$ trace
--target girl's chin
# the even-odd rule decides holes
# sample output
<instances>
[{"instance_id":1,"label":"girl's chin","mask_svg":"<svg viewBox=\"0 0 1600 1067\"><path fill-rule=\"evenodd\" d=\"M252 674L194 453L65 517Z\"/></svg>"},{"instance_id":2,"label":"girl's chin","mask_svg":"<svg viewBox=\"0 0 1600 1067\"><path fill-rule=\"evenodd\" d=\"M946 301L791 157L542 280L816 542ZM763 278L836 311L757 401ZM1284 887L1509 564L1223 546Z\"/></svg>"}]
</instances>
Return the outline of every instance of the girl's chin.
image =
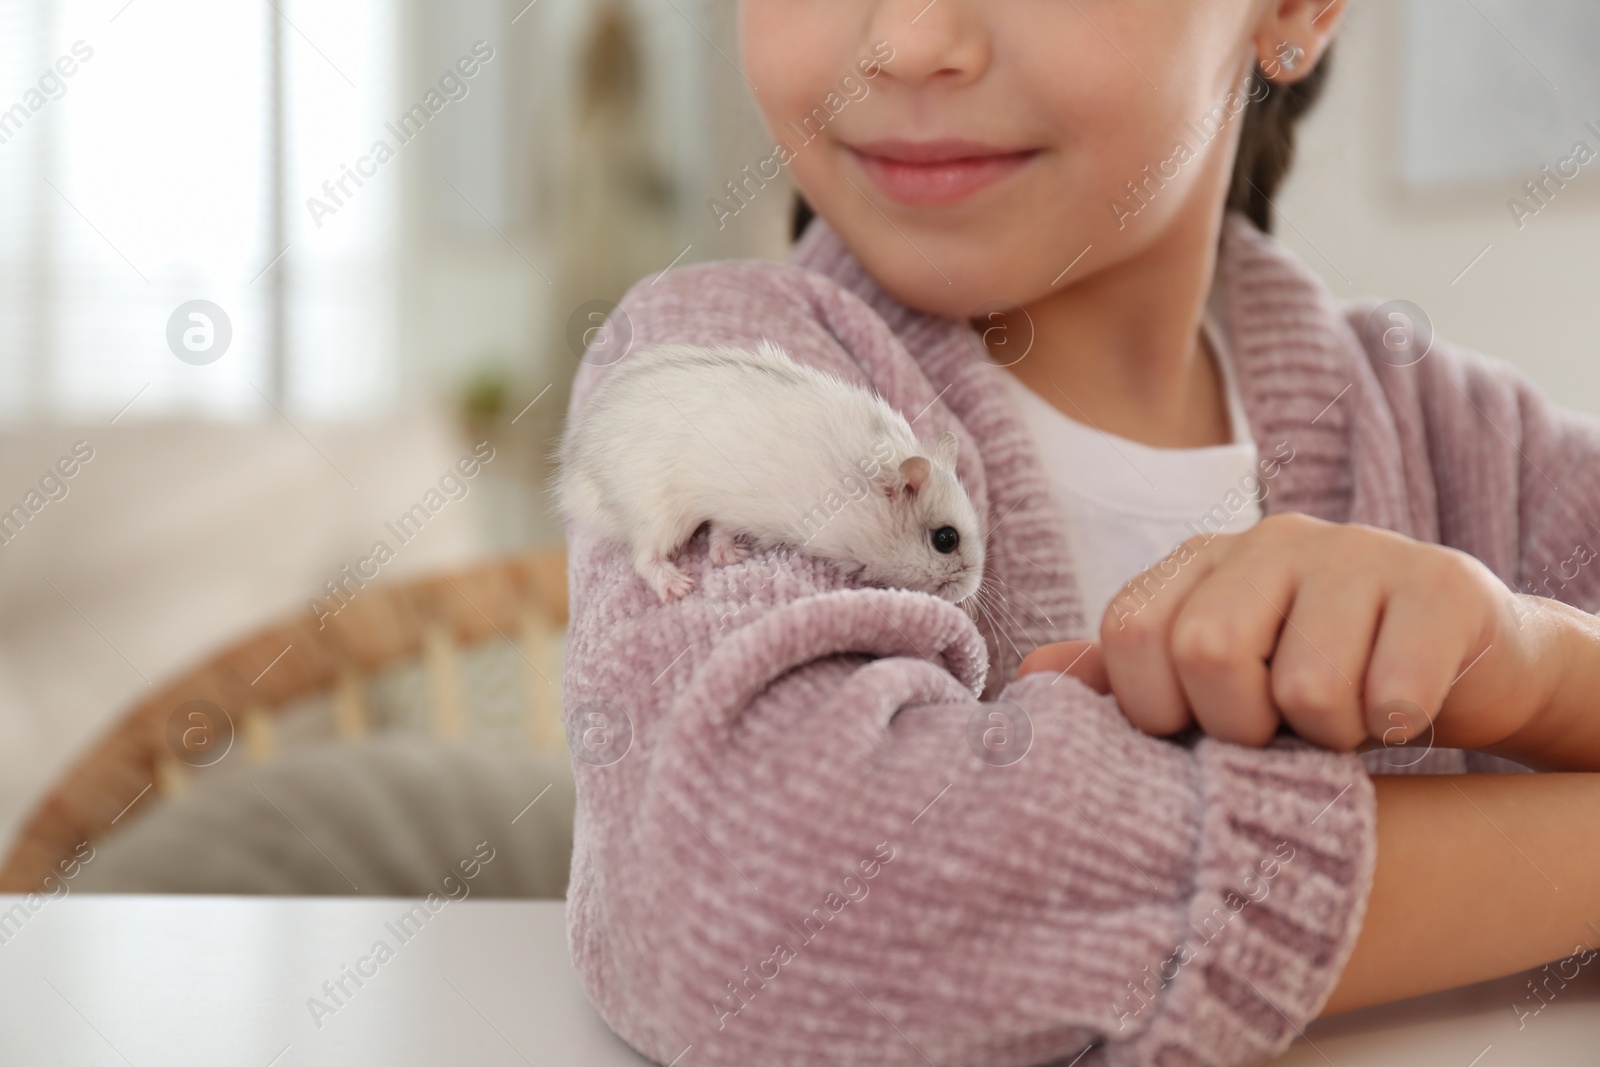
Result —
<instances>
[{"instance_id":1,"label":"girl's chin","mask_svg":"<svg viewBox=\"0 0 1600 1067\"><path fill-rule=\"evenodd\" d=\"M1000 275L967 269L953 272L947 267L941 273L913 252L909 259L900 255L882 256L867 255L858 257L879 286L901 303L930 315L966 319L994 310L1012 307L1017 303L1005 289Z\"/></svg>"},{"instance_id":2,"label":"girl's chin","mask_svg":"<svg viewBox=\"0 0 1600 1067\"><path fill-rule=\"evenodd\" d=\"M1072 234L1042 249L1029 247L1027 240L996 240L1002 218L983 213L973 215L955 227L918 226L914 221L890 221L856 198L856 204L848 206L841 239L881 287L900 302L929 314L966 318L1027 304L1052 291L1051 283L1084 247L1081 240L1071 254L1060 257L1053 249L1066 247L1078 237ZM1072 278L1084 269L1079 261L1066 276Z\"/></svg>"}]
</instances>

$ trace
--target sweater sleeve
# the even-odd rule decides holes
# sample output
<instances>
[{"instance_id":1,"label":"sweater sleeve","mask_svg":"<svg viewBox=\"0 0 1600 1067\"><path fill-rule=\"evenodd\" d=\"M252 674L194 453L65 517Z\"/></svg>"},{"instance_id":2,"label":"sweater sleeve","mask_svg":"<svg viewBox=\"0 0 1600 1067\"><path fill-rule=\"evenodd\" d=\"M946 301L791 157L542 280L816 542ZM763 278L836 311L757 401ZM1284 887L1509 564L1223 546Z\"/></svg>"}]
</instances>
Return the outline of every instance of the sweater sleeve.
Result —
<instances>
[{"instance_id":1,"label":"sweater sleeve","mask_svg":"<svg viewBox=\"0 0 1600 1067\"><path fill-rule=\"evenodd\" d=\"M1422 396L1438 489L1442 540L1480 556L1515 590L1554 599L1594 612L1600 609L1600 419L1558 406L1521 369L1465 348L1438 341L1417 368L1424 368Z\"/></svg>"},{"instance_id":2,"label":"sweater sleeve","mask_svg":"<svg viewBox=\"0 0 1600 1067\"><path fill-rule=\"evenodd\" d=\"M1359 760L1286 739L1254 750L1202 738L1186 745L1146 736L1128 724L1114 701L1062 676L1031 674L981 702L988 662L984 639L961 608L922 592L854 586L827 563L789 550L759 552L740 564L712 567L701 530L679 558L697 581L692 594L663 606L636 575L622 550L568 525L571 621L563 689L578 792L567 932L580 981L609 1026L660 1064L1248 1065L1283 1049L1329 997L1360 929L1375 861L1375 796ZM819 288L834 283L789 265L740 263L689 267L635 286L620 307L634 346L662 341L747 344L770 335L799 360L861 374L875 330L816 312ZM574 411L604 368L585 364L573 391Z\"/></svg>"},{"instance_id":3,"label":"sweater sleeve","mask_svg":"<svg viewBox=\"0 0 1600 1067\"><path fill-rule=\"evenodd\" d=\"M1430 489L1436 499L1439 542L1472 553L1516 591L1559 600L1591 612L1600 611L1600 418L1559 406L1516 366L1436 337L1420 360L1401 366L1386 366L1376 332L1362 328L1378 305L1370 299L1347 306L1347 323L1366 340L1370 360L1406 434L1419 438L1415 453L1428 465Z\"/></svg>"}]
</instances>

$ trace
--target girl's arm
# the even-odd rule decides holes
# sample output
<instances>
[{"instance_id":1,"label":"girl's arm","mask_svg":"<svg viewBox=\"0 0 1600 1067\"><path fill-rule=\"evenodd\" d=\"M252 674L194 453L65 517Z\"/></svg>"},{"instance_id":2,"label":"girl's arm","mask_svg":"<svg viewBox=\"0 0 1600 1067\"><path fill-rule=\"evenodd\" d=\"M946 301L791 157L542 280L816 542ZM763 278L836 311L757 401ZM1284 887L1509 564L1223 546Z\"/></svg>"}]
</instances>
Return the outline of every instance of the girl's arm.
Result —
<instances>
[{"instance_id":1,"label":"girl's arm","mask_svg":"<svg viewBox=\"0 0 1600 1067\"><path fill-rule=\"evenodd\" d=\"M1358 758L1289 741L1259 751L1205 739L1183 746L1139 733L1111 698L1050 675L1016 680L985 701L988 649L970 617L951 603L907 590L856 587L825 563L796 553L758 552L743 563L711 567L702 536L679 559L698 580L691 594L664 605L638 578L622 550L568 528L571 614L563 688L578 793L567 912L573 960L584 988L610 1026L656 1062L710 1064L1069 1062L1095 1044L1079 1067L1175 1062L1250 1065L1283 1049L1322 1006L1355 942L1377 850L1372 785ZM667 340L747 345L772 336L799 361L892 390L934 433L953 416L881 317L830 279L783 264L740 262L683 267L638 285L623 302L636 346ZM573 386L578 406L606 368L586 363Z\"/></svg>"},{"instance_id":2,"label":"girl's arm","mask_svg":"<svg viewBox=\"0 0 1600 1067\"><path fill-rule=\"evenodd\" d=\"M1536 775L1382 776L1374 779L1378 809L1378 862L1365 918L1353 951L1322 1016L1468 984L1524 970L1600 945L1600 774L1542 774Z\"/></svg>"},{"instance_id":3,"label":"girl's arm","mask_svg":"<svg viewBox=\"0 0 1600 1067\"><path fill-rule=\"evenodd\" d=\"M1436 337L1424 358L1410 366L1389 366L1376 331L1363 329L1372 302L1349 307L1346 318L1372 350L1371 364L1401 423L1426 436L1431 465L1425 482L1437 507L1440 542L1473 554L1516 591L1547 600L1530 602L1521 625L1561 628L1564 654L1554 699L1529 728L1503 744L1483 746L1485 752L1506 756L1541 770L1600 770L1600 627L1591 614L1600 610L1600 418L1561 407L1517 367Z\"/></svg>"},{"instance_id":4,"label":"girl's arm","mask_svg":"<svg viewBox=\"0 0 1600 1067\"><path fill-rule=\"evenodd\" d=\"M1600 946L1600 774L1551 773L1534 775L1380 776L1373 779L1378 816L1378 853L1373 884L1358 940L1322 1016L1461 986L1516 972ZM1569 668L1552 704L1537 723L1492 751L1538 766L1600 767L1600 715L1595 714L1600 685L1600 621L1577 609L1550 602L1538 624L1567 628ZM1023 662L1026 673L1065 669L1101 693L1110 690L1097 645L1069 642L1043 648Z\"/></svg>"},{"instance_id":5,"label":"girl's arm","mask_svg":"<svg viewBox=\"0 0 1600 1067\"><path fill-rule=\"evenodd\" d=\"M1378 798L1378 864L1362 932L1323 1015L1474 982L1539 965L1600 942L1600 774L1445 776L1387 776L1373 779ZM1560 629L1563 654L1553 698L1526 729L1487 750L1546 770L1600 769L1600 625L1590 613L1600 609L1600 420L1556 406L1522 371L1436 338L1429 353L1414 366L1394 367L1374 349L1372 364L1398 412L1417 411L1429 445L1442 542L1479 557L1513 589L1550 600L1532 604L1523 624ZM1377 342L1363 325L1372 308L1360 304L1348 316L1358 336Z\"/></svg>"}]
</instances>

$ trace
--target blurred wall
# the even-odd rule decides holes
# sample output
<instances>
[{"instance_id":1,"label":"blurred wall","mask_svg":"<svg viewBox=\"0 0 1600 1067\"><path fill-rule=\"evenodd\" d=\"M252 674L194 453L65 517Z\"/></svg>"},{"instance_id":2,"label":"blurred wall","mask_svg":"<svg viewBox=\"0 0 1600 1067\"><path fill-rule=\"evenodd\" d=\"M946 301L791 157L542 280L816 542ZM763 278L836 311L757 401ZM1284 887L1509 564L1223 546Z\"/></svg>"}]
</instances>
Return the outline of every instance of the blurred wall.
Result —
<instances>
[{"instance_id":1,"label":"blurred wall","mask_svg":"<svg viewBox=\"0 0 1600 1067\"><path fill-rule=\"evenodd\" d=\"M557 278L565 161L573 141L573 87L600 2L588 0L406 0L401 96L422 90L477 39L489 41L496 53L472 84L472 97L424 144L404 175L399 344L409 388L427 394L449 388L476 367L503 360L516 368L524 404L551 381L567 381L575 358L565 342L567 320L577 308L565 306ZM644 67L644 134L669 179L677 219L669 251L633 278L670 266L719 258L785 255L789 195L775 184L761 201L720 230L704 203L747 162L771 152L737 63L733 3L665 3L623 3L636 20ZM564 390L554 389L528 417L535 420L552 403L564 409Z\"/></svg>"},{"instance_id":2,"label":"blurred wall","mask_svg":"<svg viewBox=\"0 0 1600 1067\"><path fill-rule=\"evenodd\" d=\"M1422 61L1431 42L1407 40L1401 3L1357 2L1351 4L1338 43L1329 91L1306 120L1292 177L1278 200L1278 236L1324 278L1335 293L1350 298L1367 295L1410 300L1427 311L1439 336L1520 366L1561 403L1600 415L1600 183L1584 173L1519 230L1506 204L1525 180L1539 177L1537 163L1524 176L1426 195L1409 192L1399 179L1400 96L1405 65ZM1547 149L1544 160L1553 163L1583 131L1578 129ZM1506 35L1522 36L1504 5L1492 11ZM1480 19L1468 5L1462 5L1461 19ZM1534 49L1526 39L1507 48Z\"/></svg>"},{"instance_id":3,"label":"blurred wall","mask_svg":"<svg viewBox=\"0 0 1600 1067\"><path fill-rule=\"evenodd\" d=\"M451 394L481 369L502 368L514 379L507 402L512 415L532 404L515 425L525 469L523 502L508 509L524 517L501 532L504 541L538 544L560 541L559 523L536 491L550 473L545 457L559 431L580 352L573 352L567 324L595 301L617 299L630 282L668 267L721 258L785 256L791 196L786 176L773 183L754 204L720 228L706 204L747 162L767 156L771 148L737 64L735 4L617 0L636 25L643 80L639 154L653 157L670 201L663 221L625 248L627 222L602 226L580 270L572 267L571 237L561 224L576 208L569 193L576 143L576 87L601 0L404 0L399 96L413 99L481 39L495 54L472 79L469 96L445 111L408 152L400 193L397 355L405 388L414 400ZM617 257L610 270L597 261L610 252Z\"/></svg>"}]
</instances>

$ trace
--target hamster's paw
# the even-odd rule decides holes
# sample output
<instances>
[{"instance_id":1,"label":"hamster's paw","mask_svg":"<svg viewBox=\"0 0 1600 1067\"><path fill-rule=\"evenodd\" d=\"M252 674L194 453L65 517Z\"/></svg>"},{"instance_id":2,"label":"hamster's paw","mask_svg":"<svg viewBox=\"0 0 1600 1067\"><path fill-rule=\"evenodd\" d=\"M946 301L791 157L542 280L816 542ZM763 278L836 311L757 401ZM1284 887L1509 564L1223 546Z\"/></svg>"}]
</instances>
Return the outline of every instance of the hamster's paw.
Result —
<instances>
[{"instance_id":1,"label":"hamster's paw","mask_svg":"<svg viewBox=\"0 0 1600 1067\"><path fill-rule=\"evenodd\" d=\"M686 572L673 563L661 557L648 557L637 562L636 569L664 604L688 594L694 587L694 579Z\"/></svg>"},{"instance_id":2,"label":"hamster's paw","mask_svg":"<svg viewBox=\"0 0 1600 1067\"><path fill-rule=\"evenodd\" d=\"M753 548L739 539L735 531L728 526L713 524L710 533L709 557L714 566L723 566L742 562L750 557Z\"/></svg>"},{"instance_id":3,"label":"hamster's paw","mask_svg":"<svg viewBox=\"0 0 1600 1067\"><path fill-rule=\"evenodd\" d=\"M664 588L657 588L657 591L664 603L685 596L692 591L695 585L694 579L687 573L674 567L674 573L667 578Z\"/></svg>"}]
</instances>

